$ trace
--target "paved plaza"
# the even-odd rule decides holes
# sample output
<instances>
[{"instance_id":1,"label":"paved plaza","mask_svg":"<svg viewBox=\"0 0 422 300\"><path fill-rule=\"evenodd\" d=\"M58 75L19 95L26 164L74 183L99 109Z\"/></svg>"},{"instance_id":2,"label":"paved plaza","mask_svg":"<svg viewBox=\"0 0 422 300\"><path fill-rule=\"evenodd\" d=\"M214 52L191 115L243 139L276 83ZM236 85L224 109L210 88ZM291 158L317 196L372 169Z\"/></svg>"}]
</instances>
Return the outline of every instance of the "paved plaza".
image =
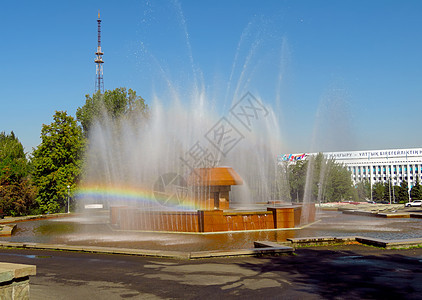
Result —
<instances>
[{"instance_id":1,"label":"paved plaza","mask_svg":"<svg viewBox=\"0 0 422 300\"><path fill-rule=\"evenodd\" d=\"M94 254L60 251L19 250L2 249L0 253L0 261L37 265L37 276L30 276L31 292L31 299L219 299L223 298L230 299L403 299L420 299L422 291L422 248L403 250L385 250L359 245L346 246L324 246L297 249L295 254L276 257L247 257L189 260L164 259L117 255Z\"/></svg>"},{"instance_id":2,"label":"paved plaza","mask_svg":"<svg viewBox=\"0 0 422 300\"><path fill-rule=\"evenodd\" d=\"M402 250L392 249L388 250L356 244L297 248L293 255L253 257L226 257L189 260L176 257L170 258L144 257L134 255L87 253L76 251L63 251L7 248L0 249L0 261L37 266L36 276L30 276L31 292L31 299L222 299L360 299L421 299L422 285L422 248ZM346 204L361 211L383 213L421 213L420 208L400 209L387 205L358 205ZM389 231L395 228L385 224L385 218L366 217L372 227L380 226ZM402 226L419 226L418 221L413 225L403 218ZM328 225L322 222L315 225L318 232ZM25 223L18 223L23 233L28 232ZM8 218L3 221L17 222L21 220ZM163 254L173 247L163 248ZM77 246L61 245L70 249ZM36 243L26 245L37 247ZM350 215L342 215L342 220ZM78 246L83 248L92 249L85 246Z\"/></svg>"}]
</instances>

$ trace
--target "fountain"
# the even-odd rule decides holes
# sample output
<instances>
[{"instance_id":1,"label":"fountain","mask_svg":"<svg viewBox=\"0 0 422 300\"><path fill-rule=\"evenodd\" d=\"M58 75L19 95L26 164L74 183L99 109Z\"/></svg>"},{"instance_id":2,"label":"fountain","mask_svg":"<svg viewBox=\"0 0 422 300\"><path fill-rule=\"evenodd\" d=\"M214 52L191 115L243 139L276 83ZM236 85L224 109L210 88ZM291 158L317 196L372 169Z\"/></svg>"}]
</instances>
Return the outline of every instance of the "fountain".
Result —
<instances>
[{"instance_id":1,"label":"fountain","mask_svg":"<svg viewBox=\"0 0 422 300\"><path fill-rule=\"evenodd\" d=\"M183 211L185 212L155 210L151 211L133 206L110 206L110 223L116 228L123 230L163 231L182 232L216 232L250 230L278 229L283 228L293 228L303 223L303 215L301 211L305 211L302 205L291 206L269 207L263 211L230 211L230 198L229 194L232 185L238 185L244 183L239 175L230 167L196 168L188 178L188 186L195 189L197 202L202 209L195 211ZM315 221L315 205L308 205L306 208L306 221Z\"/></svg>"},{"instance_id":2,"label":"fountain","mask_svg":"<svg viewBox=\"0 0 422 300\"><path fill-rule=\"evenodd\" d=\"M152 107L150 119L143 122L131 119L113 120L105 116L96 122L91 132L85 174L77 197L82 207L102 207L110 211L110 223L119 230L167 231L176 232L210 232L293 228L315 221L315 207L313 203L292 206L289 199L278 198L288 189L277 170L277 157L279 146L273 140L271 127L277 124L273 111L251 94L247 93L231 108L229 116L217 118L204 103L192 101L193 107L184 107L176 100L166 109L156 100ZM241 118L246 109L247 119ZM302 212L306 213L305 217L301 216Z\"/></svg>"},{"instance_id":3,"label":"fountain","mask_svg":"<svg viewBox=\"0 0 422 300\"><path fill-rule=\"evenodd\" d=\"M110 212L110 222L116 229L133 230L190 232L205 232L291 228L313 221L315 213L314 205L292 206L287 181L278 170L277 155L284 152L281 137L279 109L282 70L274 75L276 87L275 104L277 112L255 92L262 82L262 78L254 77L263 57L269 58L271 65L278 65L282 68L286 48L283 40L274 39L272 34L266 39L266 31L259 25L256 30L249 24L241 37L226 85L213 85L216 89L211 91L202 74L194 63L183 14L180 8L176 11L178 22L182 24L184 43L187 48L187 70L181 70L180 74L187 86L171 80L172 76L146 48L142 42L142 52L148 59L153 85L159 88L151 94L149 103L151 110L147 120L133 114L128 118L113 120L106 115L95 122L89 133L89 148L86 154L87 162L77 198L82 208L90 204L97 204ZM279 42L276 48L281 51L272 56L266 51ZM231 175L227 182L219 182L226 175ZM302 211L307 213L306 218L300 216ZM254 39L247 45L250 36Z\"/></svg>"},{"instance_id":4,"label":"fountain","mask_svg":"<svg viewBox=\"0 0 422 300\"><path fill-rule=\"evenodd\" d=\"M315 220L315 207L312 203L305 206L282 205L272 200L277 198L276 193L283 188L279 184L276 189L272 185L277 182L276 163L276 152L266 146L269 133L266 125L251 133L243 132L239 143L225 148L218 149L197 147L203 140L192 128L190 119L196 119L193 113L176 106L168 110L154 109L149 123L142 126L134 126L132 120L122 120L117 123L105 117L103 121L97 123L91 133L86 174L79 192L79 200L84 205L96 203L110 211L110 223L118 230L129 230L189 232L210 232L293 228ZM234 128L233 124L223 118L215 123L208 132L204 129L205 141L214 128L220 126L223 119ZM204 117L195 120L196 128L212 123L209 118ZM198 162L191 159L201 150L204 158ZM196 136L200 140L191 147L187 146ZM224 141L227 136L222 135L219 140ZM234 167L220 167L229 163ZM306 219L301 215L302 211L306 211ZM241 170L242 177L234 170ZM263 119L264 125L269 120Z\"/></svg>"}]
</instances>

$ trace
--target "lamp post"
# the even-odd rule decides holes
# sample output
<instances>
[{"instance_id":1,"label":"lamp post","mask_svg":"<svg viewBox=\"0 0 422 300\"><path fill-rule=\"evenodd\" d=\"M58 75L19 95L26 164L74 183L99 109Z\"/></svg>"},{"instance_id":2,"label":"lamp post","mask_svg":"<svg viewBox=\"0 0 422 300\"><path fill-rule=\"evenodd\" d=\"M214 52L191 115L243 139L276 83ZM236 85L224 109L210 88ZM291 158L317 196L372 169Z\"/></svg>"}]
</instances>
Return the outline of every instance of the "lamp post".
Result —
<instances>
[{"instance_id":1,"label":"lamp post","mask_svg":"<svg viewBox=\"0 0 422 300\"><path fill-rule=\"evenodd\" d=\"M396 203L395 197L394 182L396 181L396 177L393 177L393 181L394 180L392 185L393 191L393 202Z\"/></svg>"},{"instance_id":2,"label":"lamp post","mask_svg":"<svg viewBox=\"0 0 422 300\"><path fill-rule=\"evenodd\" d=\"M70 213L70 187L68 184L67 186L68 191L67 196L67 203L68 201L67 206L67 213Z\"/></svg>"}]
</instances>

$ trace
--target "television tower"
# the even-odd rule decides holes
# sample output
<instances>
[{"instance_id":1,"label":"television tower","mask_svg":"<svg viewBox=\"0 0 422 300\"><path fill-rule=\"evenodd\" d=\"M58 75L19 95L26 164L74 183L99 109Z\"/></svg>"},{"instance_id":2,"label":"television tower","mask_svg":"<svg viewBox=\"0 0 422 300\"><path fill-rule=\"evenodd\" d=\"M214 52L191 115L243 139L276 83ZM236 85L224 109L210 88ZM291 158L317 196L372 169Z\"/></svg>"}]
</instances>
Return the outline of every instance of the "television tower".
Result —
<instances>
[{"instance_id":1,"label":"television tower","mask_svg":"<svg viewBox=\"0 0 422 300\"><path fill-rule=\"evenodd\" d=\"M98 17L97 21L98 25L98 42L95 62L96 64L96 77L95 92L96 92L100 91L100 93L104 93L103 69L102 63L103 64L104 62L102 58L103 53L101 49L101 24L100 13L98 10Z\"/></svg>"}]
</instances>

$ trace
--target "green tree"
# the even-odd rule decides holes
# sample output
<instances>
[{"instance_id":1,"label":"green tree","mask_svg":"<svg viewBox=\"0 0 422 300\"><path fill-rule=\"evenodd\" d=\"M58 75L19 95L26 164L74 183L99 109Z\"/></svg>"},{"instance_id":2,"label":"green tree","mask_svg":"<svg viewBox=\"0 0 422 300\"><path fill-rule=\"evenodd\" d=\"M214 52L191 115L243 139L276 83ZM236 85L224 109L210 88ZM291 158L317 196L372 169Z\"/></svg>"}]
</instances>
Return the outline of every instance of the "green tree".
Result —
<instances>
[{"instance_id":1,"label":"green tree","mask_svg":"<svg viewBox=\"0 0 422 300\"><path fill-rule=\"evenodd\" d=\"M32 185L28 175L29 165L22 145L13 132L9 135L2 132L0 134L0 207L5 214L14 216L27 214L33 208L36 190L34 186Z\"/></svg>"},{"instance_id":2,"label":"green tree","mask_svg":"<svg viewBox=\"0 0 422 300\"><path fill-rule=\"evenodd\" d=\"M291 198L297 202L303 200L307 175L313 177L308 180L311 184L310 188L311 190L310 196L312 201L316 201L320 200L324 202L340 201L352 197L354 193L351 177L351 173L341 164L335 162L334 160L325 158L321 152L317 156L308 158L306 161L297 161L289 165L288 172L288 177L290 188Z\"/></svg>"},{"instance_id":3,"label":"green tree","mask_svg":"<svg viewBox=\"0 0 422 300\"><path fill-rule=\"evenodd\" d=\"M371 186L369 180L363 180L365 181L358 182L355 186L356 191L358 200L361 201L365 201L371 198Z\"/></svg>"},{"instance_id":4,"label":"green tree","mask_svg":"<svg viewBox=\"0 0 422 300\"><path fill-rule=\"evenodd\" d=\"M393 194L392 188L388 180L384 184L384 191L382 199L383 201L390 202L390 200L393 201L393 199L392 192Z\"/></svg>"},{"instance_id":5,"label":"green tree","mask_svg":"<svg viewBox=\"0 0 422 300\"><path fill-rule=\"evenodd\" d=\"M326 183L326 189L327 191L325 196L326 200L330 202L337 201L348 200L352 198L354 193L353 188L353 184L351 178L351 173L347 169L347 168L340 164L333 162L331 165Z\"/></svg>"},{"instance_id":6,"label":"green tree","mask_svg":"<svg viewBox=\"0 0 422 300\"><path fill-rule=\"evenodd\" d=\"M85 135L87 135L93 123L94 122L103 120L105 115L113 120L118 120L123 117L137 120L147 118L149 114L149 110L147 105L142 97L136 95L136 92L131 89L127 91L126 88L117 88L111 91L107 90L103 95L99 92L92 95L86 95L86 101L84 106L77 109L76 116L77 120L81 123ZM138 118L133 118L134 115Z\"/></svg>"},{"instance_id":7,"label":"green tree","mask_svg":"<svg viewBox=\"0 0 422 300\"><path fill-rule=\"evenodd\" d=\"M23 146L12 131L9 135L4 132L0 132L0 177L7 176L10 182L17 181L21 178L26 176L28 172L28 163L25 155Z\"/></svg>"},{"instance_id":8,"label":"green tree","mask_svg":"<svg viewBox=\"0 0 422 300\"><path fill-rule=\"evenodd\" d=\"M58 212L64 209L68 192L67 186L74 188L80 175L82 162L82 158L84 147L84 140L81 128L77 124L73 117L68 116L66 112L58 111L53 116L54 122L49 125L43 125L41 133L41 144L33 151L33 178L38 190L36 201L38 202L42 212Z\"/></svg>"},{"instance_id":9,"label":"green tree","mask_svg":"<svg viewBox=\"0 0 422 300\"><path fill-rule=\"evenodd\" d=\"M383 201L383 199L385 191L385 187L383 183L381 182L377 182L373 184L372 190L373 200L377 202Z\"/></svg>"},{"instance_id":10,"label":"green tree","mask_svg":"<svg viewBox=\"0 0 422 300\"><path fill-rule=\"evenodd\" d=\"M398 193L398 201L401 202L407 202L409 199L408 184L406 180L403 180L400 185L400 187Z\"/></svg>"},{"instance_id":11,"label":"green tree","mask_svg":"<svg viewBox=\"0 0 422 300\"><path fill-rule=\"evenodd\" d=\"M302 160L289 165L288 168L288 177L290 189L291 198L294 202L298 202L302 201L304 194L304 190L306 178L307 161L302 161Z\"/></svg>"},{"instance_id":12,"label":"green tree","mask_svg":"<svg viewBox=\"0 0 422 300\"><path fill-rule=\"evenodd\" d=\"M419 181L419 177L417 175L416 180L416 182L414 186L412 188L410 192L410 196L412 200L421 199L422 199L422 186L421 186Z\"/></svg>"}]
</instances>

